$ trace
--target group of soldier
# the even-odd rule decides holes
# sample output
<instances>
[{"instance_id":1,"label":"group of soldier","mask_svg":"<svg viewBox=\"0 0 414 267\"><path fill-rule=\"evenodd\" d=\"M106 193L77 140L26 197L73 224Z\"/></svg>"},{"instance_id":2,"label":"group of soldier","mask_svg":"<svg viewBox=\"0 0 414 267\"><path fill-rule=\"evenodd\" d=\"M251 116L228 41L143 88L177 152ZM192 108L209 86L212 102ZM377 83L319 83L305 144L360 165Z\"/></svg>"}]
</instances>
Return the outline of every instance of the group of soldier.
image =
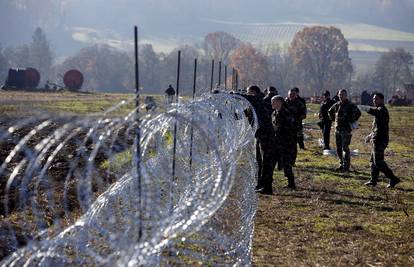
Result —
<instances>
[{"instance_id":1,"label":"group of soldier","mask_svg":"<svg viewBox=\"0 0 414 267\"><path fill-rule=\"evenodd\" d=\"M245 97L250 103L255 111L258 122L258 127L255 134L256 142L256 157L258 165L258 180L256 188L257 193L269 195L273 194L272 186L274 169L283 170L288 182L286 188L296 190L296 185L293 170L298 152L297 147L304 149L303 121L307 115L306 101L299 96L299 91L297 87L290 89L286 98L279 95L274 87L269 87L264 94L258 86L253 85L247 88L247 93ZM319 115L320 121L318 125L322 128L324 143L324 149L330 149L330 133L333 122L335 123L335 136L336 150L340 163L337 172L349 172L350 166L350 146L352 135L352 131L361 115L360 109L348 99L346 90L340 90L332 100L329 91L324 92L324 100L321 104ZM361 109L366 111L374 117L372 132L367 138L372 143L371 164L371 180L364 184L368 186L377 186L379 171L383 172L390 181L388 187L393 187L400 182L384 160L384 153L389 141L389 113L384 104L384 96L380 93L374 93L373 98L374 107L361 106ZM245 110L247 116L253 124L253 118L251 110Z\"/></svg>"}]
</instances>

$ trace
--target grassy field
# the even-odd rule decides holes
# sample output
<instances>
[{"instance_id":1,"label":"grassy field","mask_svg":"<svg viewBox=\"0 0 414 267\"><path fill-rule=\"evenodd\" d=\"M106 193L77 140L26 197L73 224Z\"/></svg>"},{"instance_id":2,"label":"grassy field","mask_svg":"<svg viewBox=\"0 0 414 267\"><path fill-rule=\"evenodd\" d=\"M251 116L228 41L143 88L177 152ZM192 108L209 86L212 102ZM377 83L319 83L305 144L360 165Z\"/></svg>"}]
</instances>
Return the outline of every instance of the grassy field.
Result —
<instances>
[{"instance_id":1,"label":"grassy field","mask_svg":"<svg viewBox=\"0 0 414 267\"><path fill-rule=\"evenodd\" d=\"M313 115L318 109L318 105L310 105L305 131L309 138L306 142L307 150L300 151L297 163L294 169L298 188L297 192L281 188L287 183L281 172L275 172L274 196L260 196L259 207L256 219L253 246L253 265L258 266L348 266L352 265L365 266L414 266L414 140L411 135L414 130L414 107L390 108L391 122L390 145L386 152L386 160L402 181L393 191L385 188L388 181L384 179L375 189L365 187L363 183L369 179L369 160L370 146L363 142L364 137L370 132L372 118L364 112L360 122L360 127L354 133L351 146L351 150L358 150L359 155L352 158L352 172L346 175L334 171L338 163L333 156L323 156L318 144L321 134L316 125L317 117ZM60 114L66 113L83 115L103 111L117 103L133 96L116 94L83 94L61 93L56 94L13 92L0 92L0 119L30 116L43 113ZM134 107L132 102L116 113L123 114ZM330 146L334 146L332 138Z\"/></svg>"},{"instance_id":2,"label":"grassy field","mask_svg":"<svg viewBox=\"0 0 414 267\"><path fill-rule=\"evenodd\" d=\"M352 170L349 174L342 174L334 171L338 166L337 159L332 156L323 156L318 144L321 134L316 125L317 118L314 114L318 109L318 105L310 105L311 111L306 120L306 134L310 137L306 142L307 150L299 152L298 160L294 170L298 187L297 192L281 188L287 183L281 172L275 172L274 196L260 196L259 207L256 219L253 245L254 265L261 266L414 266L414 140L411 134L414 130L414 107L390 107L391 124L390 145L386 152L386 160L402 182L393 190L386 189L388 180L383 177L377 188L368 188L362 184L370 178L370 145L363 143L364 137L370 132L372 117L365 113L361 116L359 128L354 131L350 150L359 150L359 155L351 158ZM334 147L334 139L331 137L331 147Z\"/></svg>"}]
</instances>

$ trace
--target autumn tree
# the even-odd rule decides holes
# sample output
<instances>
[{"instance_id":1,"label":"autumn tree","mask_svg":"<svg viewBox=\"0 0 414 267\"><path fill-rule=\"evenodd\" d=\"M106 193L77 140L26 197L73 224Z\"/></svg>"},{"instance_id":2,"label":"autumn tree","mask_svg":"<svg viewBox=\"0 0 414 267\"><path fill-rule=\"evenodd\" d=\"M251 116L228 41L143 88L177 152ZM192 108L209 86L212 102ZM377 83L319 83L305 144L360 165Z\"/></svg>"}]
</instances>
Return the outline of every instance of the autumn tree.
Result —
<instances>
[{"instance_id":1,"label":"autumn tree","mask_svg":"<svg viewBox=\"0 0 414 267\"><path fill-rule=\"evenodd\" d=\"M413 82L413 77L411 67L413 64L413 58L411 54L402 48L397 48L383 54L379 59L375 66L374 81L376 86L378 90L382 91L387 98L391 94L398 88L402 88L405 83Z\"/></svg>"},{"instance_id":2,"label":"autumn tree","mask_svg":"<svg viewBox=\"0 0 414 267\"><path fill-rule=\"evenodd\" d=\"M239 83L244 87L253 84L263 87L267 86L268 82L268 76L269 72L268 67L268 63L265 55L259 51L254 48L251 44L246 44L242 43L234 52L230 57L230 66L238 69L239 73Z\"/></svg>"},{"instance_id":3,"label":"autumn tree","mask_svg":"<svg viewBox=\"0 0 414 267\"><path fill-rule=\"evenodd\" d=\"M339 29L334 27L314 26L316 27L308 27L297 33L294 37L289 49L289 53L299 74L298 78L304 88L309 90L310 93L317 92L324 90L335 90L349 85L353 69L348 50L348 43Z\"/></svg>"},{"instance_id":4,"label":"autumn tree","mask_svg":"<svg viewBox=\"0 0 414 267\"><path fill-rule=\"evenodd\" d=\"M234 51L241 43L241 41L230 34L224 32L218 31L220 32L215 32L207 34L204 39L203 45L202 45L205 52L206 56L217 61L221 61L226 64L228 63L228 59L232 51Z\"/></svg>"}]
</instances>

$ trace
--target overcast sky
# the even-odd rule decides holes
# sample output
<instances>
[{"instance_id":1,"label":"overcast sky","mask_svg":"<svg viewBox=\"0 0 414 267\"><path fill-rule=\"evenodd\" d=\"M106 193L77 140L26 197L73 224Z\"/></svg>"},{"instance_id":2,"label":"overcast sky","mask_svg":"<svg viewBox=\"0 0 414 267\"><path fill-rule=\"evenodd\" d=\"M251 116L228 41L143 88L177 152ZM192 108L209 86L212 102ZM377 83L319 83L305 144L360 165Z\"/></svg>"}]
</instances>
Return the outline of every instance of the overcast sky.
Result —
<instances>
[{"instance_id":1,"label":"overcast sky","mask_svg":"<svg viewBox=\"0 0 414 267\"><path fill-rule=\"evenodd\" d=\"M139 25L145 38L156 40L160 43L164 40L194 38L202 38L206 33L227 28L225 24L278 23L292 22L297 23L316 23L349 25L350 24L362 24L374 26L378 29L385 28L395 30L403 33L414 33L414 0L0 0L0 42L4 46L28 41L35 27L42 26L48 34L57 48L61 49L75 39L91 41L106 38L110 40L124 40L130 38L132 25Z\"/></svg>"}]
</instances>

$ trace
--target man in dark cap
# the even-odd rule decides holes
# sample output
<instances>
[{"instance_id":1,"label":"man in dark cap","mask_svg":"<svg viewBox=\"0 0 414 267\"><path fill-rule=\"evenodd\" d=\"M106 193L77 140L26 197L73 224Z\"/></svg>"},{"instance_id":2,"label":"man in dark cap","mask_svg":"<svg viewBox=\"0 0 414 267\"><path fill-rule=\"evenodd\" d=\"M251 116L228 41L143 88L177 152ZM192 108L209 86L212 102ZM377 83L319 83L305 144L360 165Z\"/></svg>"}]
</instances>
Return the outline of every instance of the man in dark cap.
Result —
<instances>
[{"instance_id":1,"label":"man in dark cap","mask_svg":"<svg viewBox=\"0 0 414 267\"><path fill-rule=\"evenodd\" d=\"M171 104L173 101L175 93L176 93L174 88L173 88L171 84L170 84L166 90L165 89L166 104Z\"/></svg>"},{"instance_id":2,"label":"man in dark cap","mask_svg":"<svg viewBox=\"0 0 414 267\"><path fill-rule=\"evenodd\" d=\"M388 166L384 159L384 151L388 145L389 139L389 114L387 109L384 104L384 95L380 93L375 93L373 97L374 108L368 108L366 112L374 117L372 132L369 136L369 138L372 144L371 161L371 180L364 184L370 186L376 186L378 181L379 173L382 172L384 173L386 177L390 179L388 187L392 188L401 181L396 177L392 171Z\"/></svg>"},{"instance_id":3,"label":"man in dark cap","mask_svg":"<svg viewBox=\"0 0 414 267\"><path fill-rule=\"evenodd\" d=\"M255 134L256 142L256 157L258 165L258 182L256 188L257 192L272 195L272 176L273 172L272 165L272 148L274 147L273 143L273 131L270 116L264 105L261 95L261 91L259 87L254 85L247 88L247 95L243 95L249 102L252 105L258 121L258 128ZM254 117L251 109L244 112L252 125L254 122Z\"/></svg>"},{"instance_id":4,"label":"man in dark cap","mask_svg":"<svg viewBox=\"0 0 414 267\"><path fill-rule=\"evenodd\" d=\"M332 105L336 103L330 98L330 93L329 91L325 91L323 95L324 99L320 106L319 117L320 121L318 124L320 127L322 131L324 143L324 150L330 150L330 134L332 123L332 121L328 113L328 111L332 106Z\"/></svg>"}]
</instances>

